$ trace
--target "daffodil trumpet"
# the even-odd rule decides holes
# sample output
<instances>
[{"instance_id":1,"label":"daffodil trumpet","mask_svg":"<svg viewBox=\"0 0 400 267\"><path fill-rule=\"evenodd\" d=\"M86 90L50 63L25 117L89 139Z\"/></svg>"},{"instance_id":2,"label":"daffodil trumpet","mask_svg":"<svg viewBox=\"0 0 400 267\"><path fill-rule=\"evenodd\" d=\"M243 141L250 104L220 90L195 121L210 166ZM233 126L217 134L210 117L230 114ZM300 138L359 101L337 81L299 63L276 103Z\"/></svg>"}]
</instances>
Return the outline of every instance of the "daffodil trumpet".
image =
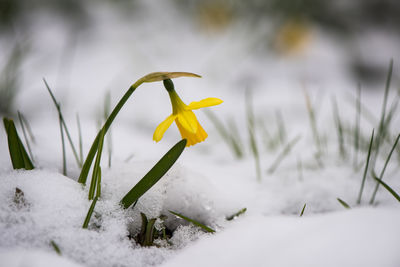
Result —
<instances>
[{"instance_id":1,"label":"daffodil trumpet","mask_svg":"<svg viewBox=\"0 0 400 267\"><path fill-rule=\"evenodd\" d=\"M184 103L175 91L173 82L169 79L162 80L171 100L172 110L172 114L167 117L164 121L159 124L154 133L153 138L154 141L159 142L162 138L164 134L174 121L178 128L183 139L187 139L186 147L191 146L203 141L207 138L208 135L198 121L195 115L192 110L218 105L224 102L220 99L216 98L208 98L195 102L191 102L188 106Z\"/></svg>"}]
</instances>

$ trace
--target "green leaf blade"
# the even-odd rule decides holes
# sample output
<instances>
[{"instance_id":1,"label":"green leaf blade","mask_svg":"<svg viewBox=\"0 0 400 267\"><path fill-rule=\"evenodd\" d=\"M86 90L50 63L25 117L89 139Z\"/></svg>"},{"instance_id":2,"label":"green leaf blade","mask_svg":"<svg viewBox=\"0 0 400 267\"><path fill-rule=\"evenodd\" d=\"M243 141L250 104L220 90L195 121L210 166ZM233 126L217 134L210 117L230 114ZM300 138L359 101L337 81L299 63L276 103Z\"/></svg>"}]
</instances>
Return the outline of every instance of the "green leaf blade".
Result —
<instances>
[{"instance_id":1,"label":"green leaf blade","mask_svg":"<svg viewBox=\"0 0 400 267\"><path fill-rule=\"evenodd\" d=\"M98 200L98 199L97 195L93 200L91 205L89 209L85 219L82 227L83 229L87 229L89 225L90 220L94 210L96 204Z\"/></svg>"},{"instance_id":2,"label":"green leaf blade","mask_svg":"<svg viewBox=\"0 0 400 267\"><path fill-rule=\"evenodd\" d=\"M207 232L211 233L215 233L215 230L201 223L194 220L183 215L176 212L170 210L169 212L191 223L192 223L197 226L201 228Z\"/></svg>"},{"instance_id":3,"label":"green leaf blade","mask_svg":"<svg viewBox=\"0 0 400 267\"><path fill-rule=\"evenodd\" d=\"M23 169L30 170L34 169L33 164L26 151L22 142L18 135L15 125L12 119L3 118L3 121L7 136L8 140L8 144L10 156L12 163L14 169Z\"/></svg>"},{"instance_id":4,"label":"green leaf blade","mask_svg":"<svg viewBox=\"0 0 400 267\"><path fill-rule=\"evenodd\" d=\"M160 180L168 170L169 170L179 157L183 151L186 145L187 141L185 138L173 146L153 167L129 192L124 196L120 203L125 209L132 205L136 201L146 192Z\"/></svg>"}]
</instances>

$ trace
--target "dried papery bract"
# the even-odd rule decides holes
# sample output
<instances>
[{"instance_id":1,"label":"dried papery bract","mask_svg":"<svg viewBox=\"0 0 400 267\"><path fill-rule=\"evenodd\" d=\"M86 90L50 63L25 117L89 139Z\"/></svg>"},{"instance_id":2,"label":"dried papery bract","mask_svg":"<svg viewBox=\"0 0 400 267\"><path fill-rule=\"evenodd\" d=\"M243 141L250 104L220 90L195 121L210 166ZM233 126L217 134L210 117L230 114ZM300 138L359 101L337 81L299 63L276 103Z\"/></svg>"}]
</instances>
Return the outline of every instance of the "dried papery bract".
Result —
<instances>
[{"instance_id":1,"label":"dried papery bract","mask_svg":"<svg viewBox=\"0 0 400 267\"><path fill-rule=\"evenodd\" d=\"M161 81L168 79L170 79L182 77L190 77L201 78L201 76L200 75L188 72L155 72L148 74L139 79L133 86L136 87L143 83L147 83Z\"/></svg>"}]
</instances>

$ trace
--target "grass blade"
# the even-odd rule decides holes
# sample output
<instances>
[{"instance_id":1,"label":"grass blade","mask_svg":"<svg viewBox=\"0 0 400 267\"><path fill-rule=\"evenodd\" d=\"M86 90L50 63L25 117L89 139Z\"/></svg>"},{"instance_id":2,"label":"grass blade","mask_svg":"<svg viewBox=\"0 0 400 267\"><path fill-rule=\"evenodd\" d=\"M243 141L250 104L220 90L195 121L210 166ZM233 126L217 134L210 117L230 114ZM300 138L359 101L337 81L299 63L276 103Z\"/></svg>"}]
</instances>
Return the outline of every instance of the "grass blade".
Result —
<instances>
[{"instance_id":1,"label":"grass blade","mask_svg":"<svg viewBox=\"0 0 400 267\"><path fill-rule=\"evenodd\" d=\"M63 169L63 175L67 176L67 171L66 154L65 143L63 127L60 112L59 115L59 124L61 140L62 150L62 159L63 165L62 163Z\"/></svg>"},{"instance_id":2,"label":"grass blade","mask_svg":"<svg viewBox=\"0 0 400 267\"><path fill-rule=\"evenodd\" d=\"M213 112L209 110L204 110L204 112L208 118L214 125L214 126L222 138L227 144L232 151L235 157L239 159L243 157L243 149L240 140L239 135L235 126L231 120L230 125L229 131Z\"/></svg>"},{"instance_id":3,"label":"grass blade","mask_svg":"<svg viewBox=\"0 0 400 267\"><path fill-rule=\"evenodd\" d=\"M306 206L306 202L303 207L299 216L302 217L304 213Z\"/></svg>"},{"instance_id":4,"label":"grass blade","mask_svg":"<svg viewBox=\"0 0 400 267\"><path fill-rule=\"evenodd\" d=\"M255 118L253 110L253 107L251 99L251 92L248 90L246 90L246 95L245 99L246 101L246 105L247 121L250 145L251 151L255 162L256 174L258 181L261 181L261 168L260 159L257 142L256 140L255 125Z\"/></svg>"},{"instance_id":5,"label":"grass blade","mask_svg":"<svg viewBox=\"0 0 400 267\"><path fill-rule=\"evenodd\" d=\"M271 165L268 170L268 173L271 174L276 170L279 165L283 160L290 152L292 149L297 143L301 138L301 136L299 135L297 136L287 144Z\"/></svg>"},{"instance_id":6,"label":"grass blade","mask_svg":"<svg viewBox=\"0 0 400 267\"><path fill-rule=\"evenodd\" d=\"M207 226L183 215L172 211L170 210L169 212L191 223L201 228L207 232L212 233L213 233L216 231L211 228Z\"/></svg>"},{"instance_id":7,"label":"grass blade","mask_svg":"<svg viewBox=\"0 0 400 267\"><path fill-rule=\"evenodd\" d=\"M91 182L89 192L89 200L93 199L93 198L95 194L96 188L99 190L100 186L101 175L101 171L100 167L101 157L103 149L104 137L105 132L104 129L101 132L99 146L98 144L97 154L93 170ZM96 196L100 196L100 192L98 191Z\"/></svg>"},{"instance_id":8,"label":"grass blade","mask_svg":"<svg viewBox=\"0 0 400 267\"><path fill-rule=\"evenodd\" d=\"M43 80L48 91L50 95L57 110L59 117L60 123L64 129L71 148L76 161L78 166L81 167L82 167L82 163L79 159L79 158L78 154L76 150L67 126L64 119L59 102L57 102L57 101L46 80L43 77Z\"/></svg>"},{"instance_id":9,"label":"grass blade","mask_svg":"<svg viewBox=\"0 0 400 267\"><path fill-rule=\"evenodd\" d=\"M98 200L98 199L97 195L93 200L91 205L89 209L83 224L82 228L87 229L92 215L96 204Z\"/></svg>"},{"instance_id":10,"label":"grass blade","mask_svg":"<svg viewBox=\"0 0 400 267\"><path fill-rule=\"evenodd\" d=\"M18 116L21 127L23 134L25 142L26 143L29 155L32 160L33 162L34 160L30 145L29 140L26 133L24 120L22 115L18 110L17 112Z\"/></svg>"},{"instance_id":11,"label":"grass blade","mask_svg":"<svg viewBox=\"0 0 400 267\"><path fill-rule=\"evenodd\" d=\"M155 229L154 225L156 221L156 218L153 218L149 220L147 224L144 239L143 246L149 246L153 245L154 235L154 229Z\"/></svg>"},{"instance_id":12,"label":"grass blade","mask_svg":"<svg viewBox=\"0 0 400 267\"><path fill-rule=\"evenodd\" d=\"M76 116L78 132L79 140L79 160L81 164L82 167L83 161L83 145L82 136L81 125L79 115L78 113Z\"/></svg>"},{"instance_id":13,"label":"grass blade","mask_svg":"<svg viewBox=\"0 0 400 267\"><path fill-rule=\"evenodd\" d=\"M361 85L359 84L357 88L356 108L355 128L354 135L354 154L353 165L353 169L356 170L358 165L358 157L360 133L361 112Z\"/></svg>"},{"instance_id":14,"label":"grass blade","mask_svg":"<svg viewBox=\"0 0 400 267\"><path fill-rule=\"evenodd\" d=\"M396 139L385 162L384 166L382 170L378 179L380 180L378 181L382 181L384 173L392 155L397 145L400 138L400 134L399 134ZM371 205L373 204L379 187L380 183L377 183L375 187L371 198L369 204Z\"/></svg>"},{"instance_id":15,"label":"grass blade","mask_svg":"<svg viewBox=\"0 0 400 267\"><path fill-rule=\"evenodd\" d=\"M104 120L106 120L110 114L111 104L111 96L110 92L107 92L104 102ZM107 143L108 161L108 167L111 168L112 158L112 133L110 129L108 136L107 137Z\"/></svg>"},{"instance_id":16,"label":"grass blade","mask_svg":"<svg viewBox=\"0 0 400 267\"><path fill-rule=\"evenodd\" d=\"M60 249L58 245L52 240L51 239L50 244L56 253L61 256L62 254Z\"/></svg>"},{"instance_id":17,"label":"grass blade","mask_svg":"<svg viewBox=\"0 0 400 267\"><path fill-rule=\"evenodd\" d=\"M306 107L308 112L310 124L313 135L314 140L317 150L317 158L319 165L321 165L320 158L320 157L322 153L322 144L320 136L318 131L314 109L311 103L311 101L308 93L306 89L304 89L304 94L306 103Z\"/></svg>"},{"instance_id":18,"label":"grass blade","mask_svg":"<svg viewBox=\"0 0 400 267\"><path fill-rule=\"evenodd\" d=\"M15 99L20 88L20 83L21 79L20 74L23 62L28 52L29 47L26 45L20 45L18 41L14 46L10 54L6 57L2 57L3 60L5 60L5 64L2 69L0 73L0 114L10 115L14 113L13 106ZM4 4L6 2L2 2L2 11L4 11L6 7ZM3 45L2 50L2 56L6 55L5 54L5 48Z\"/></svg>"},{"instance_id":19,"label":"grass blade","mask_svg":"<svg viewBox=\"0 0 400 267\"><path fill-rule=\"evenodd\" d=\"M346 202L339 198L337 198L338 202L345 208L347 209L351 209L351 208Z\"/></svg>"},{"instance_id":20,"label":"grass blade","mask_svg":"<svg viewBox=\"0 0 400 267\"><path fill-rule=\"evenodd\" d=\"M364 172L362 181L359 193L357 200L357 204L360 204L361 202L362 195L365 183L366 177L368 170L370 160L371 152L372 147L374 138L374 129L373 129L370 141L369 146Z\"/></svg>"},{"instance_id":21,"label":"grass blade","mask_svg":"<svg viewBox=\"0 0 400 267\"><path fill-rule=\"evenodd\" d=\"M384 139L387 134L387 130L388 130L385 126L387 102L390 87L392 74L393 70L393 59L391 59L389 66L388 74L385 87L383 103L382 104L381 118L380 118L378 131L376 141L376 150L374 156L372 160L372 169L376 168L375 167L376 160L379 154L380 146L382 139Z\"/></svg>"},{"instance_id":22,"label":"grass blade","mask_svg":"<svg viewBox=\"0 0 400 267\"><path fill-rule=\"evenodd\" d=\"M179 157L183 151L186 145L186 139L183 139L173 146L153 167L129 192L123 197L120 203L125 209L132 205L135 202L146 192L161 179L164 175L173 165Z\"/></svg>"},{"instance_id":23,"label":"grass blade","mask_svg":"<svg viewBox=\"0 0 400 267\"><path fill-rule=\"evenodd\" d=\"M378 183L380 184L390 193L400 202L400 198L399 194L398 194L387 184L377 177L375 176L377 175L373 175L373 177L377 182Z\"/></svg>"},{"instance_id":24,"label":"grass blade","mask_svg":"<svg viewBox=\"0 0 400 267\"><path fill-rule=\"evenodd\" d=\"M26 151L19 137L14 123L12 119L3 118L3 121L7 136L8 140L8 144L10 156L12 163L14 169L19 169L23 168L27 170L35 169L34 168L33 164Z\"/></svg>"},{"instance_id":25,"label":"grass blade","mask_svg":"<svg viewBox=\"0 0 400 267\"><path fill-rule=\"evenodd\" d=\"M244 208L240 210L234 214L227 217L226 216L226 220L230 221L243 214L247 211L247 208Z\"/></svg>"},{"instance_id":26,"label":"grass blade","mask_svg":"<svg viewBox=\"0 0 400 267\"><path fill-rule=\"evenodd\" d=\"M287 136L286 132L286 129L284 121L282 114L280 110L277 110L276 113L276 119L278 131L278 134L280 142L283 145L286 141Z\"/></svg>"},{"instance_id":27,"label":"grass blade","mask_svg":"<svg viewBox=\"0 0 400 267\"><path fill-rule=\"evenodd\" d=\"M335 123L337 130L338 140L340 156L341 156L343 160L346 156L346 153L344 145L343 128L343 127L339 113L338 108L337 102L335 97L332 97L332 101L333 111Z\"/></svg>"}]
</instances>

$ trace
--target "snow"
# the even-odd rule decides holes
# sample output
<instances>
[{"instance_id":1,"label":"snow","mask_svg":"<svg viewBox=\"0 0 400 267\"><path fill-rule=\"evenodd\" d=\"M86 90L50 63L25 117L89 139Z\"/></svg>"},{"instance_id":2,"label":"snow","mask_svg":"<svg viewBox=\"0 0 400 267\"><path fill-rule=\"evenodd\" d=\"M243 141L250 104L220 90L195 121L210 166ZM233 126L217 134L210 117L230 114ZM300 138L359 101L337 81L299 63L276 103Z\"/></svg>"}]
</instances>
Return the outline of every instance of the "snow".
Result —
<instances>
[{"instance_id":1,"label":"snow","mask_svg":"<svg viewBox=\"0 0 400 267\"><path fill-rule=\"evenodd\" d=\"M161 266L165 267L176 266L308 266L340 266L344 267L359 266L398 266L400 259L398 252L400 231L398 227L400 220L400 214L398 209L385 209L361 208L356 210L330 213L301 218L292 216L251 216L239 219L228 229L216 235L206 237L199 241L184 248L182 252L178 254Z\"/></svg>"},{"instance_id":2,"label":"snow","mask_svg":"<svg viewBox=\"0 0 400 267\"><path fill-rule=\"evenodd\" d=\"M72 261L62 257L55 255L51 253L35 250L30 250L16 249L14 250L0 250L0 257L2 266L13 267L36 267L47 266L70 267L82 267L82 265L77 264Z\"/></svg>"},{"instance_id":3,"label":"snow","mask_svg":"<svg viewBox=\"0 0 400 267\"><path fill-rule=\"evenodd\" d=\"M375 206L368 205L375 183L368 175L360 206L357 202L370 132L377 126L382 102L384 81L377 85L363 84L362 101L376 117L372 123L363 116L361 121L362 149L358 155L358 169L353 166L354 152L351 139L347 139L347 158L341 158L338 152L337 132L331 111L331 95L336 97L343 122L348 129L354 126L356 85L347 68L349 54L340 41L316 28L310 28L311 38L305 52L295 56L278 56L265 48L264 39L246 31L246 24L236 23L217 35L202 33L198 25L187 23L171 5L157 1L144 0L137 3L149 11L122 18L102 3L89 11L95 22L90 29L75 37L51 16L41 16L31 42L33 52L23 65L22 93L18 94L15 105L28 119L36 139L32 146L36 169L32 171L12 170L5 133L0 129L0 267L21 266L99 266L377 266L400 266L399 237L400 208L397 201L383 188L379 189ZM105 94L110 91L113 107L128 87L143 75L156 71L188 71L201 74L203 79L185 78L173 79L177 92L187 104L208 97L220 97L225 103L210 109L226 124L230 118L237 126L244 148L244 159L237 160L204 112L196 111L196 116L209 135L207 141L186 149L171 170L130 209L124 211L118 204L122 198L181 137L173 124L159 143L152 142L153 130L171 111L168 96L160 83L142 84L121 111L111 128L112 150L112 166L108 168L108 144L106 140L102 163L102 195L97 204L88 229L81 228L91 202L87 198L89 189L76 182L80 171L67 144L67 176L61 175L62 155L56 111L44 87L41 77L45 77L59 101L74 142L78 143L75 115L79 113L82 126L83 150L87 153L99 127ZM265 134L257 127L256 137L260 152L261 178L258 182L248 139L245 99L246 88L251 90L257 125L264 124L270 134L276 136L278 131L276 112L282 113L288 141L300 135L299 141L272 174L267 171L283 147L269 148L264 143ZM131 237L137 234L141 225L141 211L150 219L166 215L165 225L174 230L168 244L163 240L157 240L159 246L141 247ZM316 111L317 127L326 146L323 152L321 168L315 157L316 149L305 103L304 91L308 92ZM385 174L385 181L399 193L400 188L398 156L395 152ZM209 234L171 214L170 210L199 221L216 230L216 234ZM393 139L392 135L377 159L375 170L380 173ZM373 32L364 39L376 41L368 45L381 47L388 40ZM248 211L231 222L224 218L246 207ZM389 106L395 97L397 64L395 59L394 84L389 96ZM396 113L392 127L393 136L399 132L399 119ZM382 62L390 59L371 54L369 60ZM346 211L336 198L344 199L352 208ZM23 200L15 201L16 187L23 192ZM261 23L252 29L263 34L265 25ZM61 249L61 257L55 253L52 241ZM68 51L68 44L76 38L76 47ZM305 203L304 216L298 216ZM390 52L396 46L389 42Z\"/></svg>"}]
</instances>

